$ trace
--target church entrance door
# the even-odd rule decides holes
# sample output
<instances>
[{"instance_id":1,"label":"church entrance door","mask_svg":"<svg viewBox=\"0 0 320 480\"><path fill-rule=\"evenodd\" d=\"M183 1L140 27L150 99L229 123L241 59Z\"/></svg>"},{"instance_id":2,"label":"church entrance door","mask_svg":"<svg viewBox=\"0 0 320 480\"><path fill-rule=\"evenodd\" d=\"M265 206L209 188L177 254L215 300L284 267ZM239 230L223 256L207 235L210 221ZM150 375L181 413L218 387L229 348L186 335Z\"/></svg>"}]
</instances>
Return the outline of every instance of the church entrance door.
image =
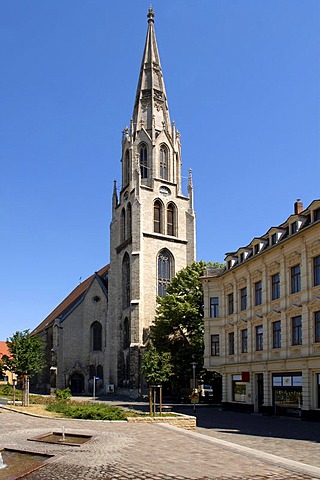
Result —
<instances>
[{"instance_id":1,"label":"church entrance door","mask_svg":"<svg viewBox=\"0 0 320 480\"><path fill-rule=\"evenodd\" d=\"M71 390L72 394L78 394L83 393L84 389L84 377L82 374L76 373L71 376Z\"/></svg>"}]
</instances>

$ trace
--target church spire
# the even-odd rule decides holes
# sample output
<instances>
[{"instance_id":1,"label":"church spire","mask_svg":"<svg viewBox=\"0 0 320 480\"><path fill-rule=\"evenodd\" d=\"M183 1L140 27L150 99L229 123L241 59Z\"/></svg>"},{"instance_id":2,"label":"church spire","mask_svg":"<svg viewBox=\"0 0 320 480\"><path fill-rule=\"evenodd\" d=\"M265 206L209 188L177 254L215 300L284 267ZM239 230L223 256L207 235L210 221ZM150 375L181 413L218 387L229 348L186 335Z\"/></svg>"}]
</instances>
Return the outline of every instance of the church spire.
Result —
<instances>
[{"instance_id":1,"label":"church spire","mask_svg":"<svg viewBox=\"0 0 320 480\"><path fill-rule=\"evenodd\" d=\"M144 51L141 66L137 89L133 115L133 122L134 134L144 128L147 132L153 140L155 132L159 132L164 129L168 130L170 125L170 120L165 88L154 27L154 12L151 6L148 12L148 27Z\"/></svg>"}]
</instances>

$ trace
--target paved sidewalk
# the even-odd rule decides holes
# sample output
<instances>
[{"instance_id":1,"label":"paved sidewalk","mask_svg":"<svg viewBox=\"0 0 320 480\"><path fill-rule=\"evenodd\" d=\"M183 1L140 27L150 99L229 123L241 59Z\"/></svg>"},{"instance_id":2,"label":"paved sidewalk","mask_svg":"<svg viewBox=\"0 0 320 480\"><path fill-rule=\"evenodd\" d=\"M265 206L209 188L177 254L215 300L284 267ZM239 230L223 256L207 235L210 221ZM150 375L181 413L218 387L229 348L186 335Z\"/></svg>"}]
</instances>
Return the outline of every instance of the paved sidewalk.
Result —
<instances>
[{"instance_id":1,"label":"paved sidewalk","mask_svg":"<svg viewBox=\"0 0 320 480\"><path fill-rule=\"evenodd\" d=\"M272 457L257 449L249 449L244 445L237 446L225 440L213 436L203 435L202 431L190 432L173 427L156 424L130 424L122 422L83 421L79 420L38 418L10 412L0 409L0 447L16 448L58 455L57 460L28 476L26 480L49 480L53 479L82 480L100 479L109 480L215 480L303 480L320 479L320 467L304 466L301 462L287 461ZM61 429L65 427L66 432L92 434L98 437L80 447L74 447L33 442L27 441L31 437ZM312 444L307 442L311 449Z\"/></svg>"}]
</instances>

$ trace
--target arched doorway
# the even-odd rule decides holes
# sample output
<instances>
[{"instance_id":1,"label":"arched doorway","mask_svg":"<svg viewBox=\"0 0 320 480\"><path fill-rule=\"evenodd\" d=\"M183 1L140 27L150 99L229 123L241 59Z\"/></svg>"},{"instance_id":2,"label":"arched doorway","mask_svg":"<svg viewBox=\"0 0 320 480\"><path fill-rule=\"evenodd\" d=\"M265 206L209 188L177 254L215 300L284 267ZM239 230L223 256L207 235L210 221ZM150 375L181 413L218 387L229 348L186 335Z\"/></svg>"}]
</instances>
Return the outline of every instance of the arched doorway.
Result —
<instances>
[{"instance_id":1,"label":"arched doorway","mask_svg":"<svg viewBox=\"0 0 320 480\"><path fill-rule=\"evenodd\" d=\"M75 373L71 376L70 381L70 386L72 394L74 395L83 393L84 389L84 377L82 374L78 373Z\"/></svg>"}]
</instances>

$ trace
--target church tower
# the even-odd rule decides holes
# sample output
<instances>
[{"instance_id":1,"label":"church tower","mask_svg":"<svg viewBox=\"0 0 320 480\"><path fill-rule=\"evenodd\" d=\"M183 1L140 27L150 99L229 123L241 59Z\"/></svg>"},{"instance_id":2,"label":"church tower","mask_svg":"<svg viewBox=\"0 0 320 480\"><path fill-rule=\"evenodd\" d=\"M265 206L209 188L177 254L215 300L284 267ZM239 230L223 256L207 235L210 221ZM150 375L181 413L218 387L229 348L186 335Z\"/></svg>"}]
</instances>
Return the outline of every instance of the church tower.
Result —
<instances>
[{"instance_id":1,"label":"church tower","mask_svg":"<svg viewBox=\"0 0 320 480\"><path fill-rule=\"evenodd\" d=\"M125 388L137 391L141 386L140 369L141 351L148 336L149 328L154 319L157 295L165 296L166 286L177 272L195 260L195 215L193 205L193 188L191 170L188 179L188 196L182 193L181 166L181 150L180 135L170 118L168 105L154 27L154 11L149 7L147 33L130 128L124 130L122 138L122 182L120 187L114 182L112 202L112 219L110 227L110 258L108 323L107 342L109 354L106 371L110 372L109 384L115 384L118 389Z\"/></svg>"}]
</instances>

